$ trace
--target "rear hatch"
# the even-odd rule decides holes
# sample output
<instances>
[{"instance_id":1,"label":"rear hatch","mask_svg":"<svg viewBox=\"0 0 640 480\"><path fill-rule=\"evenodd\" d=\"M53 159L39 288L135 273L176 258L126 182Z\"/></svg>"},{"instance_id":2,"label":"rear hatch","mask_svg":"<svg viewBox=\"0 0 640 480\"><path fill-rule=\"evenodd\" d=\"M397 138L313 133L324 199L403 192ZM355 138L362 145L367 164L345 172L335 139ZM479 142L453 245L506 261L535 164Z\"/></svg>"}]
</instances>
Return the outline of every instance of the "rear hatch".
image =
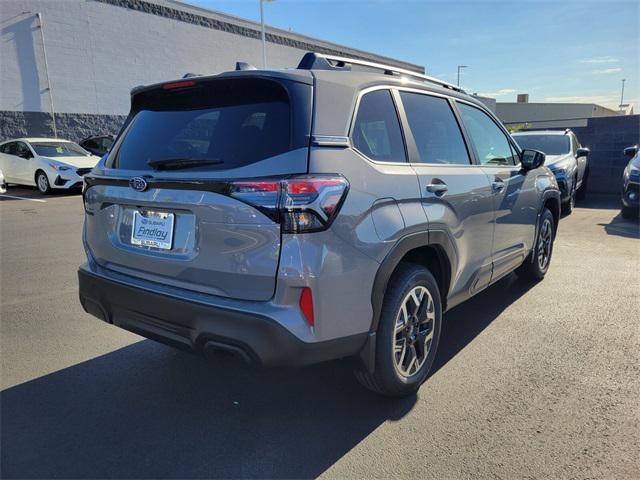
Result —
<instances>
[{"instance_id":1,"label":"rear hatch","mask_svg":"<svg viewBox=\"0 0 640 480\"><path fill-rule=\"evenodd\" d=\"M85 242L90 255L100 267L138 278L199 292L246 300L265 301L273 297L280 253L281 225L271 213L273 192L254 179L279 179L307 172L312 98L311 79L272 77L257 73L251 76L241 74L198 78L158 85L133 92L131 112L120 136L105 163L87 177L84 195L86 215Z\"/></svg>"}]
</instances>

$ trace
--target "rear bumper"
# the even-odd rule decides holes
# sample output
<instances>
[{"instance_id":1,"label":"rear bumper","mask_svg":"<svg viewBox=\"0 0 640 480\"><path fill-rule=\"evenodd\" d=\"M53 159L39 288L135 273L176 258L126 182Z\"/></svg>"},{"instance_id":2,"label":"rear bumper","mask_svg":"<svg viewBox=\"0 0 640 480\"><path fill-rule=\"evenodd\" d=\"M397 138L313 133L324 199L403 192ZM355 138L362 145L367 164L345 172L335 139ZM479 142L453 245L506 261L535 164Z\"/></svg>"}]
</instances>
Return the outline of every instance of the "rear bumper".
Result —
<instances>
[{"instance_id":1,"label":"rear bumper","mask_svg":"<svg viewBox=\"0 0 640 480\"><path fill-rule=\"evenodd\" d=\"M303 342L284 327L272 316L191 301L139 288L109 279L81 267L78 272L80 301L85 311L104 321L146 337L180 348L201 353L217 349L235 354L250 362L266 366L300 366L355 355L361 350L367 338L367 333L315 343Z\"/></svg>"}]
</instances>

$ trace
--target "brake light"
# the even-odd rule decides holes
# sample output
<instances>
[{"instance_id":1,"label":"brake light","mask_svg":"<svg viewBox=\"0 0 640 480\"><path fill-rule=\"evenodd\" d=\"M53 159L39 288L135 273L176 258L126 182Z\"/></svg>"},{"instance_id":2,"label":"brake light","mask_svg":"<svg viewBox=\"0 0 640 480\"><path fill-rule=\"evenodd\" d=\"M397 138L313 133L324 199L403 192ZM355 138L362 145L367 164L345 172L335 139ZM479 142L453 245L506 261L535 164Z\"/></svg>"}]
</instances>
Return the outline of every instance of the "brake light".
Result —
<instances>
[{"instance_id":1,"label":"brake light","mask_svg":"<svg viewBox=\"0 0 640 480\"><path fill-rule=\"evenodd\" d=\"M170 90L174 89L187 88L196 86L197 82L193 80L185 80L187 81L182 81L167 83L162 85L163 90Z\"/></svg>"},{"instance_id":2,"label":"brake light","mask_svg":"<svg viewBox=\"0 0 640 480\"><path fill-rule=\"evenodd\" d=\"M278 180L240 181L231 183L229 189L230 196L253 206L258 209L277 222L281 223L283 233L302 233L323 230L328 227L335 216L348 191L348 182L344 177L337 175L309 175Z\"/></svg>"},{"instance_id":3,"label":"brake light","mask_svg":"<svg viewBox=\"0 0 640 480\"><path fill-rule=\"evenodd\" d=\"M314 316L312 290L308 287L304 287L301 292L299 303L300 308L307 321L310 326L314 326Z\"/></svg>"}]
</instances>

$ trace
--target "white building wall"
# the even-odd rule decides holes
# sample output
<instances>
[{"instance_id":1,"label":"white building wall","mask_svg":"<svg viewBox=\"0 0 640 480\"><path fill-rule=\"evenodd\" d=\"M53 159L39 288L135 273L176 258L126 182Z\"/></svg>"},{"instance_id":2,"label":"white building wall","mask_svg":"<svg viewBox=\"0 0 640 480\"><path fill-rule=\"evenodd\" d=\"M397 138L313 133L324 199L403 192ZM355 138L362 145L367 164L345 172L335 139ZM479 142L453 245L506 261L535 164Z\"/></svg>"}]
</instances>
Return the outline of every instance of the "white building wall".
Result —
<instances>
[{"instance_id":1,"label":"white building wall","mask_svg":"<svg viewBox=\"0 0 640 480\"><path fill-rule=\"evenodd\" d=\"M56 113L82 113L112 115L126 115L129 105L129 93L132 87L180 77L187 72L211 74L233 69L237 60L246 61L260 67L262 63L261 40L93 0L0 0L0 111L50 112L43 47L36 12L42 13L49 72ZM302 57L303 49L267 42L268 67L294 67ZM164 0L157 0L153 3L200 14L207 11ZM239 27L259 28L256 24L246 21L238 21ZM271 28L270 31L281 35L287 33ZM312 39L298 35L304 42ZM321 45L339 46L317 41ZM353 51L361 55L366 52Z\"/></svg>"}]
</instances>

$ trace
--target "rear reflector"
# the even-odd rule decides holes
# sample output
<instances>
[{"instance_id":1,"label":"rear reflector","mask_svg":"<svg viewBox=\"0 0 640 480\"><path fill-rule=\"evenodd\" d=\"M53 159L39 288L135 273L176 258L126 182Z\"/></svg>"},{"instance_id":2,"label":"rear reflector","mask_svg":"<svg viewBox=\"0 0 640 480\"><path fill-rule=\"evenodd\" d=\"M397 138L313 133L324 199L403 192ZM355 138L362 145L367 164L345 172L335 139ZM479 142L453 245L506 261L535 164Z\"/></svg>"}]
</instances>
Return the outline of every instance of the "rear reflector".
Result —
<instances>
[{"instance_id":1,"label":"rear reflector","mask_svg":"<svg viewBox=\"0 0 640 480\"><path fill-rule=\"evenodd\" d=\"M301 310L310 326L314 326L314 318L313 303L312 292L309 287L303 287L300 297L299 304Z\"/></svg>"},{"instance_id":2,"label":"rear reflector","mask_svg":"<svg viewBox=\"0 0 640 480\"><path fill-rule=\"evenodd\" d=\"M193 87L196 86L197 82L192 80L188 80L186 81L182 81L163 84L162 87L163 89L168 90L176 89Z\"/></svg>"}]
</instances>

